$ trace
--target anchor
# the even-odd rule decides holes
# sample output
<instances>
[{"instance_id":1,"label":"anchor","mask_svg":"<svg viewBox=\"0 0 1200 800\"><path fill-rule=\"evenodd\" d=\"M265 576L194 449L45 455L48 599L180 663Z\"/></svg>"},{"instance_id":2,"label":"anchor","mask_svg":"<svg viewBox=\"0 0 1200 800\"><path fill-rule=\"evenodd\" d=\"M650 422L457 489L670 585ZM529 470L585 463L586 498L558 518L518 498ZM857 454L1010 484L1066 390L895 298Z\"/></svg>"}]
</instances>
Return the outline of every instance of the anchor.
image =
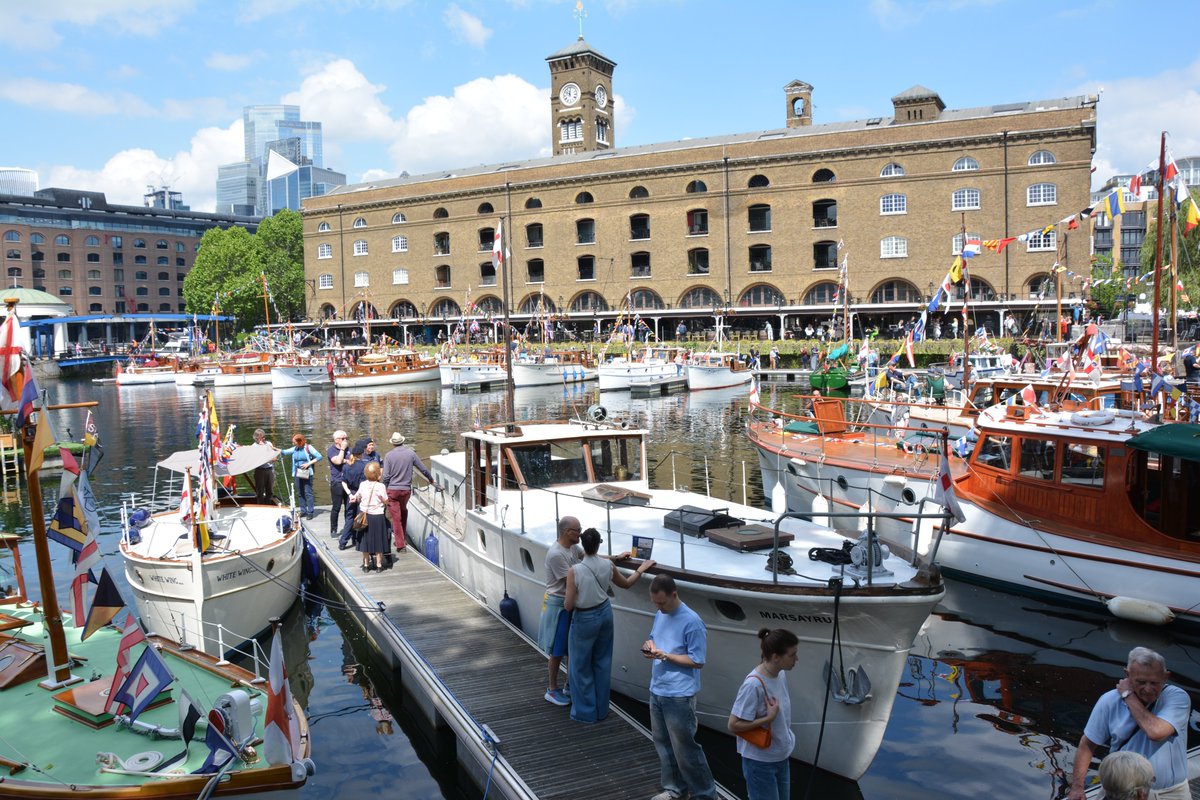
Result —
<instances>
[{"instance_id":1,"label":"anchor","mask_svg":"<svg viewBox=\"0 0 1200 800\"><path fill-rule=\"evenodd\" d=\"M827 684L831 684L832 688L831 696L839 702L849 705L856 705L861 704L871 698L871 682L865 671L865 667L852 667L847 672L846 679L844 683L840 672L834 674L828 661L824 666L824 674Z\"/></svg>"}]
</instances>

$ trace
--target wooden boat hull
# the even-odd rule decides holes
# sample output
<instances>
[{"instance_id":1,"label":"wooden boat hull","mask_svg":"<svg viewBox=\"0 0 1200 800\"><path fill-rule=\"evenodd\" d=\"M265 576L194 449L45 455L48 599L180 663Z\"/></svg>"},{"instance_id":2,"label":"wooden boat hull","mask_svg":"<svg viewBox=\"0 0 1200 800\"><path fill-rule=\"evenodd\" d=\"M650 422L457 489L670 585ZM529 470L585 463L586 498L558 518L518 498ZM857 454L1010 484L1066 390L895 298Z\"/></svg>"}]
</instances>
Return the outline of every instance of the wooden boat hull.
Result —
<instances>
[{"instance_id":1,"label":"wooden boat hull","mask_svg":"<svg viewBox=\"0 0 1200 800\"><path fill-rule=\"evenodd\" d=\"M174 383L176 374L173 367L168 366L140 368L129 369L123 368L118 371L115 382L119 386L148 385Z\"/></svg>"},{"instance_id":2,"label":"wooden boat hull","mask_svg":"<svg viewBox=\"0 0 1200 800\"><path fill-rule=\"evenodd\" d=\"M375 374L365 373L361 374L335 375L334 384L337 389L362 388L396 384L417 383L435 380L438 378L438 367L434 363L428 366L409 369L381 370Z\"/></svg>"}]
</instances>

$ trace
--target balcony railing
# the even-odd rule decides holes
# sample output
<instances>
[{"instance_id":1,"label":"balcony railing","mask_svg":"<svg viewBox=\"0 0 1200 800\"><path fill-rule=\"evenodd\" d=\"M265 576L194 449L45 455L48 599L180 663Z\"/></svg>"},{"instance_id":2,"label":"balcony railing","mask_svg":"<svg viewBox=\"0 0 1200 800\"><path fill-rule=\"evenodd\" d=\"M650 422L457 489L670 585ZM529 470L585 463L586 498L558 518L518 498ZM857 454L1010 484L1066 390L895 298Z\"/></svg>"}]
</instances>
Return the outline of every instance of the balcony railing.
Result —
<instances>
[{"instance_id":1,"label":"balcony railing","mask_svg":"<svg viewBox=\"0 0 1200 800\"><path fill-rule=\"evenodd\" d=\"M830 228L837 227L838 223L836 218L814 218L814 228Z\"/></svg>"}]
</instances>

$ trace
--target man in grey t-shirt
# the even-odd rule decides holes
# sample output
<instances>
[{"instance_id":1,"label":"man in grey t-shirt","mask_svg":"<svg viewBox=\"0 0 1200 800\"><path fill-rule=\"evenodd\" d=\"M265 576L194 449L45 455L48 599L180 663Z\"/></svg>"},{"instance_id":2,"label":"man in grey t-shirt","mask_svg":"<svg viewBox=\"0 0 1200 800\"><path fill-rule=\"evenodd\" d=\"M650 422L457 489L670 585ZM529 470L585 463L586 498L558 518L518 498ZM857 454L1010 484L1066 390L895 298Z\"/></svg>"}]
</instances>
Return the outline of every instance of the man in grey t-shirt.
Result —
<instances>
[{"instance_id":1,"label":"man in grey t-shirt","mask_svg":"<svg viewBox=\"0 0 1200 800\"><path fill-rule=\"evenodd\" d=\"M538 644L548 655L548 688L544 696L546 701L559 706L570 705L570 698L558 688L559 672L562 660L566 654L571 613L565 610L566 577L571 567L582 560L584 553L580 544L581 524L577 518L565 515L558 523L556 542L548 549L544 562L546 573L546 588L539 627Z\"/></svg>"}]
</instances>

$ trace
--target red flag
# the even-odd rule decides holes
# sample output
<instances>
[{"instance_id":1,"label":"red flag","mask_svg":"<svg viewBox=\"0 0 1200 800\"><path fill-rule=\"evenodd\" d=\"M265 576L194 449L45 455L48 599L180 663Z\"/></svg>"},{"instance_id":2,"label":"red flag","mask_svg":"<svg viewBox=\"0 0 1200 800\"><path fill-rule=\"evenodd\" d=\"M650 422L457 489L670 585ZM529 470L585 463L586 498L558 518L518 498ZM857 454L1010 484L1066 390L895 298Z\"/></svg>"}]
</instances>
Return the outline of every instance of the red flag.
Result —
<instances>
[{"instance_id":1,"label":"red flag","mask_svg":"<svg viewBox=\"0 0 1200 800\"><path fill-rule=\"evenodd\" d=\"M14 307L0 327L0 383L8 396L5 398L6 406L19 401L24 385L24 375L22 371L22 350L19 337L19 319Z\"/></svg>"},{"instance_id":2,"label":"red flag","mask_svg":"<svg viewBox=\"0 0 1200 800\"><path fill-rule=\"evenodd\" d=\"M137 643L146 641L144 634L138 621L134 614L130 613L127 617L123 635L120 641L116 658L116 664L105 706L105 711L111 713L112 704L120 686L124 683L130 672L132 660L130 656L130 651Z\"/></svg>"},{"instance_id":3,"label":"red flag","mask_svg":"<svg viewBox=\"0 0 1200 800\"><path fill-rule=\"evenodd\" d=\"M274 765L293 763L300 735L298 721L295 715L283 657L280 629L277 625L274 632L269 663L269 679L267 687L267 708L264 722L263 753L268 763Z\"/></svg>"},{"instance_id":4,"label":"red flag","mask_svg":"<svg viewBox=\"0 0 1200 800\"><path fill-rule=\"evenodd\" d=\"M940 469L934 493L934 501L946 508L947 512L959 522L965 522L966 518L957 500L950 474L948 459L946 453L942 451L940 459Z\"/></svg>"}]
</instances>

